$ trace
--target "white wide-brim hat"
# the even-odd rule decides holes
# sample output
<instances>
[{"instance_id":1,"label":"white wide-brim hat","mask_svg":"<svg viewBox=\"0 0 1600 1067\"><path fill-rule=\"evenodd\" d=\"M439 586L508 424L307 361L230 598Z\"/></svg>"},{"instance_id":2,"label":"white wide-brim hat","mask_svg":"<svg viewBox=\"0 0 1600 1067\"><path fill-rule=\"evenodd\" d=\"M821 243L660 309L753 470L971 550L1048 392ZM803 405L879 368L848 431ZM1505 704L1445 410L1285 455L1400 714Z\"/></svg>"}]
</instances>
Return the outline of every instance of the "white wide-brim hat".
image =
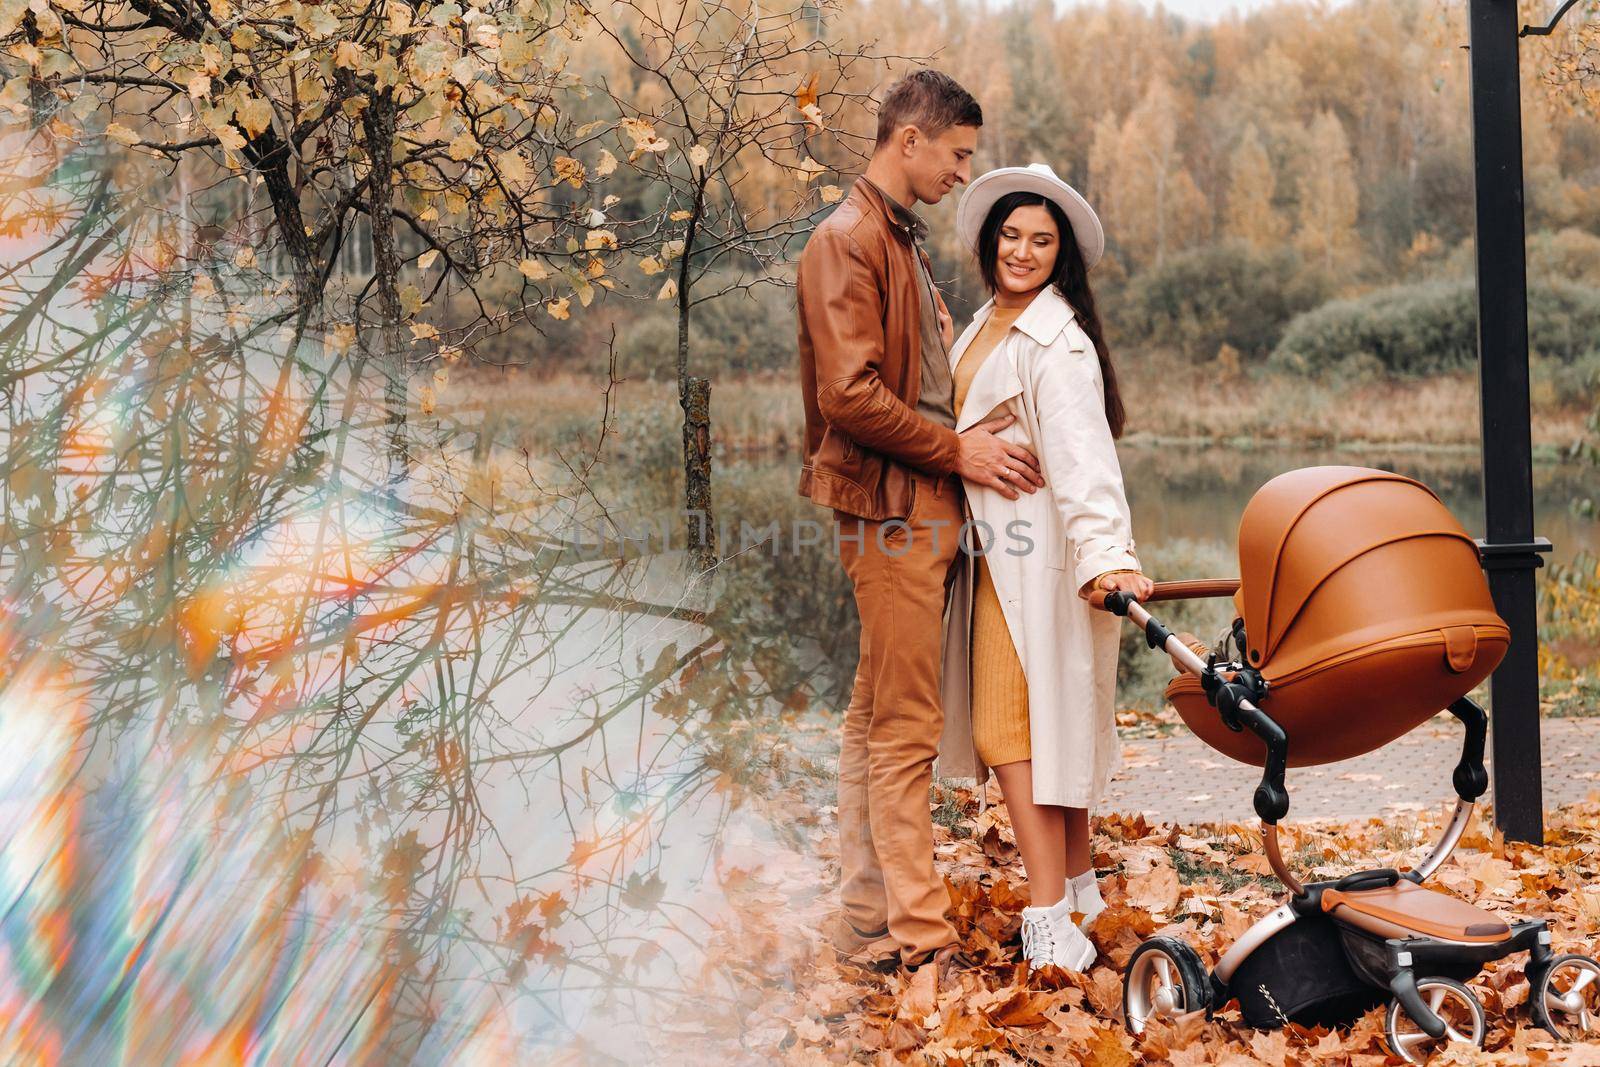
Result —
<instances>
[{"instance_id":1,"label":"white wide-brim hat","mask_svg":"<svg viewBox=\"0 0 1600 1067\"><path fill-rule=\"evenodd\" d=\"M988 171L971 182L958 202L956 224L959 237L970 250L977 254L979 234L984 221L993 205L1003 197L1014 192L1035 193L1056 203L1066 214L1080 249L1086 269L1093 267L1103 255L1105 244L1104 231L1097 215L1085 199L1046 164L1036 163L1023 167L1006 167Z\"/></svg>"}]
</instances>

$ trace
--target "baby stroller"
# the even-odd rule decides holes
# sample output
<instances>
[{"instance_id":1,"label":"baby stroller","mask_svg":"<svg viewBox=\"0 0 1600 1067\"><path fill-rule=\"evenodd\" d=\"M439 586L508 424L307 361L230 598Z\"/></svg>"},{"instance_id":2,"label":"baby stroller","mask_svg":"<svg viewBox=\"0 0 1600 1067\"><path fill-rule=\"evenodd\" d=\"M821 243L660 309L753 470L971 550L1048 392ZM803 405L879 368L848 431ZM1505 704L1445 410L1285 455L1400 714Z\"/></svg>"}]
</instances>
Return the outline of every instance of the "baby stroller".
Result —
<instances>
[{"instance_id":1,"label":"baby stroller","mask_svg":"<svg viewBox=\"0 0 1600 1067\"><path fill-rule=\"evenodd\" d=\"M1238 618L1216 648L1168 630L1128 593L1096 594L1092 602L1143 627L1149 647L1167 652L1182 670L1166 694L1186 724L1209 745L1243 763L1264 767L1254 798L1268 861L1290 898L1248 929L1208 973L1197 951L1177 937L1151 937L1133 953L1124 975L1124 1012L1130 1032L1141 1033L1151 1019L1202 1010L1210 1014L1236 998L1246 1024L1268 1030L1285 1024L1341 1026L1388 1000L1386 1038L1395 1055L1414 1064L1449 1042L1484 1043L1485 1009L1464 983L1486 962L1527 951L1531 1017L1559 1040L1591 1040L1600 1017L1600 963L1583 955L1554 955L1546 922L1505 923L1497 915L1422 886L1455 849L1488 782L1483 760L1488 718L1466 694L1499 665L1510 631L1494 610L1475 544L1435 495L1415 480L1378 470L1330 465L1293 471L1268 481L1246 506L1239 532L1240 580L1158 583L1150 601L1233 596ZM1369 869L1332 881L1301 884L1281 854L1276 827L1288 812L1285 769L1331 762L1376 750L1446 708L1465 726L1465 739L1452 781L1460 800L1440 842L1415 870Z\"/></svg>"}]
</instances>

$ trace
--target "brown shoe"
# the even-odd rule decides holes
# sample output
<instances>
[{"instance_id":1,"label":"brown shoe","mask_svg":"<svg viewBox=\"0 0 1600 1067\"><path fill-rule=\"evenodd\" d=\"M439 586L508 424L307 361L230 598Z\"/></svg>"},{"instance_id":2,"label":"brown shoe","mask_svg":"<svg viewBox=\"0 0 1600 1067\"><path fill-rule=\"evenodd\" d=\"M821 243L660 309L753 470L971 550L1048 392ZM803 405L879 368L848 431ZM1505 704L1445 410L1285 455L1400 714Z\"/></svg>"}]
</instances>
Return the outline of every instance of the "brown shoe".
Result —
<instances>
[{"instance_id":1,"label":"brown shoe","mask_svg":"<svg viewBox=\"0 0 1600 1067\"><path fill-rule=\"evenodd\" d=\"M887 926L875 932L862 933L840 915L835 920L830 940L840 961L858 967L882 972L892 970L899 964L899 945L889 934Z\"/></svg>"},{"instance_id":2,"label":"brown shoe","mask_svg":"<svg viewBox=\"0 0 1600 1067\"><path fill-rule=\"evenodd\" d=\"M981 961L978 956L969 952L959 943L952 943L925 956L921 960L906 965L906 970L910 973L914 974L928 967L934 968L938 986L942 990L947 984L951 971L976 967Z\"/></svg>"}]
</instances>

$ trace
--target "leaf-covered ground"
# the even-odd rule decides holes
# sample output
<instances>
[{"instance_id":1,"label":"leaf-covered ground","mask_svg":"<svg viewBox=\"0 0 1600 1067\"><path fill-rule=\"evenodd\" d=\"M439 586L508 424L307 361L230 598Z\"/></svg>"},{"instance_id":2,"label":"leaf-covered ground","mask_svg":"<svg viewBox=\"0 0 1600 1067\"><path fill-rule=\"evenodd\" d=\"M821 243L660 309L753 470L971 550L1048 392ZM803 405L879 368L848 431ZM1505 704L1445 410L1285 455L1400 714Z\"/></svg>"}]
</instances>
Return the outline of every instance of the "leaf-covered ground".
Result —
<instances>
[{"instance_id":1,"label":"leaf-covered ground","mask_svg":"<svg viewBox=\"0 0 1600 1067\"><path fill-rule=\"evenodd\" d=\"M1018 932L1027 889L1002 805L981 812L972 791L946 788L933 810L938 854L962 939L983 961L936 991L928 979L864 972L838 962L824 935L837 897L832 812L791 805L785 813L794 833L817 850L812 857L793 852L746 866L724 865L718 873L735 910L709 955L706 977L731 1007L719 1024L695 1024L694 1030L740 1062L825 1063L1080 1063L1113 1067L1140 1062L1187 1064L1395 1063L1384 1042L1382 1010L1372 1011L1348 1032L1294 1027L1272 1032L1251 1031L1231 1006L1208 1023L1200 1012L1132 1039L1121 1023L1122 968L1142 939L1159 933L1181 936L1211 965L1254 920L1274 905L1282 891L1269 873L1254 824L1178 826L1113 815L1096 819L1095 858L1108 908L1091 930L1102 955L1087 975L1028 975L1018 961ZM1543 848L1505 843L1482 812L1457 852L1429 883L1512 919L1543 917L1552 922L1555 951L1595 953L1600 910L1600 795L1550 815ZM1396 820L1289 826L1284 849L1302 877L1323 878L1377 866L1407 867L1427 853L1447 813ZM1600 1045L1559 1045L1527 1018L1523 954L1490 965L1471 983L1490 1017L1486 1053L1452 1052L1432 1062L1600 1064ZM728 864L741 863L743 851L728 849Z\"/></svg>"}]
</instances>

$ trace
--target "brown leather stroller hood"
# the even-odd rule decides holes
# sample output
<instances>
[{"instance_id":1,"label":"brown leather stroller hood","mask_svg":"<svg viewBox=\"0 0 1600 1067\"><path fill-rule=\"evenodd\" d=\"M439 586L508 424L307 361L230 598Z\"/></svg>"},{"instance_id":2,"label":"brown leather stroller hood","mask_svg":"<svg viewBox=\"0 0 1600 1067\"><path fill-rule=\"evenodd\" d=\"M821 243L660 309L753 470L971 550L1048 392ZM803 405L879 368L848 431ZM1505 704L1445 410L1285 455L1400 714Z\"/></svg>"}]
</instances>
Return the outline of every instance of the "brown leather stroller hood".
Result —
<instances>
[{"instance_id":1,"label":"brown leather stroller hood","mask_svg":"<svg viewBox=\"0 0 1600 1067\"><path fill-rule=\"evenodd\" d=\"M1234 602L1244 623L1246 664L1260 671L1269 687L1262 706L1288 733L1290 765L1322 764L1370 752L1402 735L1471 690L1499 664L1509 641L1509 629L1495 612L1475 544L1431 489L1409 478L1379 470L1341 465L1294 470L1264 484L1245 508L1239 531L1240 587ZM1166 694L1189 726L1207 743L1240 761L1261 766L1265 750L1253 734L1229 731L1206 700L1197 679L1186 674L1174 680Z\"/></svg>"}]
</instances>

